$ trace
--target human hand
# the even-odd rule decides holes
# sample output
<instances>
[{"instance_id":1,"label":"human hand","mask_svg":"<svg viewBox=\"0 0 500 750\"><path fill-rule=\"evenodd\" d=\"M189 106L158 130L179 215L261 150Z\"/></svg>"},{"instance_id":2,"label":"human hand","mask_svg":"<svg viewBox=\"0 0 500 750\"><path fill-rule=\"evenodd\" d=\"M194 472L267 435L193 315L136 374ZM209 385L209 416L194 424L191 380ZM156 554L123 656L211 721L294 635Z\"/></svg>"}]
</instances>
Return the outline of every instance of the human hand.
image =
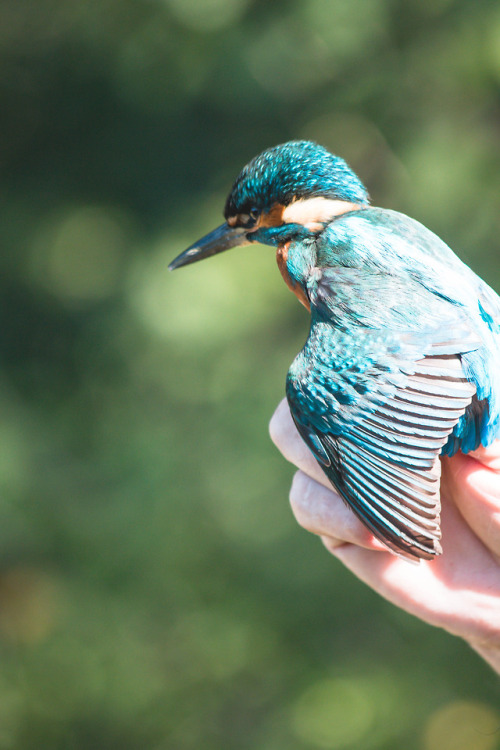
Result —
<instances>
[{"instance_id":1,"label":"human hand","mask_svg":"<svg viewBox=\"0 0 500 750\"><path fill-rule=\"evenodd\" d=\"M464 639L500 674L500 441L467 455L459 454L442 460L441 497L442 508L441 517L443 554L432 561L422 561L415 566L389 552L363 525L335 491L296 429L290 414L287 402L283 399L273 416L270 426L271 437L284 456L300 469L294 477L290 494L292 508L299 524L321 538L326 548L362 580L391 602L427 622Z\"/></svg>"}]
</instances>

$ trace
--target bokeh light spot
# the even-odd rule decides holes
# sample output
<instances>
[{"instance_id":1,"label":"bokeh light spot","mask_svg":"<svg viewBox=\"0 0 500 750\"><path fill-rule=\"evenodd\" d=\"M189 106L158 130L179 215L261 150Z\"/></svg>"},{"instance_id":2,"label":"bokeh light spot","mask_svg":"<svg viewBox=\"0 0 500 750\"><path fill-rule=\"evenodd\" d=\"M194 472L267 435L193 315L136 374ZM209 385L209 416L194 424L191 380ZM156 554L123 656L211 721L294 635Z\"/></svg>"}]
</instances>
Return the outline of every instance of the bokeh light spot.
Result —
<instances>
[{"instance_id":1,"label":"bokeh light spot","mask_svg":"<svg viewBox=\"0 0 500 750\"><path fill-rule=\"evenodd\" d=\"M247 62L250 73L262 87L280 99L291 100L318 88L326 81L335 78L337 69L330 57L330 51L322 39L302 25L288 23L281 19L274 24L268 24L246 52Z\"/></svg>"},{"instance_id":2,"label":"bokeh light spot","mask_svg":"<svg viewBox=\"0 0 500 750\"><path fill-rule=\"evenodd\" d=\"M297 701L293 714L293 725L296 735L304 742L320 748L339 749L357 747L370 730L375 720L375 704L364 682L351 678L338 678L320 681L307 688Z\"/></svg>"},{"instance_id":3,"label":"bokeh light spot","mask_svg":"<svg viewBox=\"0 0 500 750\"><path fill-rule=\"evenodd\" d=\"M430 718L425 729L423 750L493 750L499 746L500 732L500 713L486 704L470 701L455 701L437 710Z\"/></svg>"},{"instance_id":4,"label":"bokeh light spot","mask_svg":"<svg viewBox=\"0 0 500 750\"><path fill-rule=\"evenodd\" d=\"M83 206L68 211L48 226L43 227L35 241L33 257L33 273L39 283L51 292L66 301L81 301L103 299L114 291L120 274L126 239L122 216L97 206Z\"/></svg>"},{"instance_id":5,"label":"bokeh light spot","mask_svg":"<svg viewBox=\"0 0 500 750\"><path fill-rule=\"evenodd\" d=\"M60 602L60 590L54 578L45 572L33 568L23 567L17 567L0 573L0 633L3 637L16 643L29 644L40 642L49 635L58 622L61 613Z\"/></svg>"},{"instance_id":6,"label":"bokeh light spot","mask_svg":"<svg viewBox=\"0 0 500 750\"><path fill-rule=\"evenodd\" d=\"M202 31L212 31L227 27L239 19L248 5L248 0L163 0L171 11L185 26Z\"/></svg>"},{"instance_id":7,"label":"bokeh light spot","mask_svg":"<svg viewBox=\"0 0 500 750\"><path fill-rule=\"evenodd\" d=\"M381 42L386 37L388 23L386 3L381 0L352 0L348 4L342 0L309 0L303 7L303 11L307 24L328 46L334 60L345 62L371 46Z\"/></svg>"},{"instance_id":8,"label":"bokeh light spot","mask_svg":"<svg viewBox=\"0 0 500 750\"><path fill-rule=\"evenodd\" d=\"M168 264L189 242L187 237L177 240L171 234L146 261L136 265L130 274L129 285L130 301L137 315L148 328L157 335L183 346L208 345L221 340L227 340L268 318L276 308L277 299L285 298L293 304L294 300L281 282L274 260L273 249L255 245L235 249L214 258L179 269L173 273L168 270ZM196 236L196 229L191 236Z\"/></svg>"}]
</instances>

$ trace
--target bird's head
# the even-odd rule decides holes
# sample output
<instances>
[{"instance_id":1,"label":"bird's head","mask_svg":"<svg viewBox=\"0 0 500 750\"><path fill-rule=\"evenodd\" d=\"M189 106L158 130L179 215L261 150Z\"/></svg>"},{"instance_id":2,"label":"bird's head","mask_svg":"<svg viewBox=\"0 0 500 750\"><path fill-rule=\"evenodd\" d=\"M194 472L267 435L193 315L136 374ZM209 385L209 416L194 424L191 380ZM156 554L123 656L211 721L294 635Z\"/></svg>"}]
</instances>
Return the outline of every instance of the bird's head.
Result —
<instances>
[{"instance_id":1,"label":"bird's head","mask_svg":"<svg viewBox=\"0 0 500 750\"><path fill-rule=\"evenodd\" d=\"M365 187L343 159L333 155L320 145L309 141L292 141L263 151L245 166L237 178L226 201L224 213L226 222L191 246L174 260L168 267L173 270L239 245L245 245L255 242L277 246L292 239L318 233L335 216L367 204L369 199Z\"/></svg>"}]
</instances>

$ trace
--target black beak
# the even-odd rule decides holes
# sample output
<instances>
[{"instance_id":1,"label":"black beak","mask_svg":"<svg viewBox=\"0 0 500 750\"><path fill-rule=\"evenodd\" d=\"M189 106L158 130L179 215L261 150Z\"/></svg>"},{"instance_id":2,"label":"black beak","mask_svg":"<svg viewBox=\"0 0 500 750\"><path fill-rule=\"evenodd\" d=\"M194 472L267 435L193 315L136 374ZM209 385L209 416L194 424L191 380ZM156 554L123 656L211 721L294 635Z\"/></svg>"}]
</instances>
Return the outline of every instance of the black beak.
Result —
<instances>
[{"instance_id":1,"label":"black beak","mask_svg":"<svg viewBox=\"0 0 500 750\"><path fill-rule=\"evenodd\" d=\"M247 239L246 230L240 227L230 227L226 222L214 230L192 245L172 261L169 266L169 270L174 270L180 267L193 263L231 248L237 246L250 244L250 240Z\"/></svg>"}]
</instances>

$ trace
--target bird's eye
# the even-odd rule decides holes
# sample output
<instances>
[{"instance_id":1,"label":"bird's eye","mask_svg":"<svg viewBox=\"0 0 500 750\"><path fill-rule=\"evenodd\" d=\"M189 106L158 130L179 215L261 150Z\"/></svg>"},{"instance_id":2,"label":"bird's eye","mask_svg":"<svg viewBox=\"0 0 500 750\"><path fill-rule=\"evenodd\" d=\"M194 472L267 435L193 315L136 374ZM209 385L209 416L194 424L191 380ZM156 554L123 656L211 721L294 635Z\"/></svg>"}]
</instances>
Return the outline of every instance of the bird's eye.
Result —
<instances>
[{"instance_id":1,"label":"bird's eye","mask_svg":"<svg viewBox=\"0 0 500 750\"><path fill-rule=\"evenodd\" d=\"M237 225L247 228L250 228L254 226L260 216L260 212L257 208L253 208L247 213L241 213L236 217L237 221Z\"/></svg>"}]
</instances>

